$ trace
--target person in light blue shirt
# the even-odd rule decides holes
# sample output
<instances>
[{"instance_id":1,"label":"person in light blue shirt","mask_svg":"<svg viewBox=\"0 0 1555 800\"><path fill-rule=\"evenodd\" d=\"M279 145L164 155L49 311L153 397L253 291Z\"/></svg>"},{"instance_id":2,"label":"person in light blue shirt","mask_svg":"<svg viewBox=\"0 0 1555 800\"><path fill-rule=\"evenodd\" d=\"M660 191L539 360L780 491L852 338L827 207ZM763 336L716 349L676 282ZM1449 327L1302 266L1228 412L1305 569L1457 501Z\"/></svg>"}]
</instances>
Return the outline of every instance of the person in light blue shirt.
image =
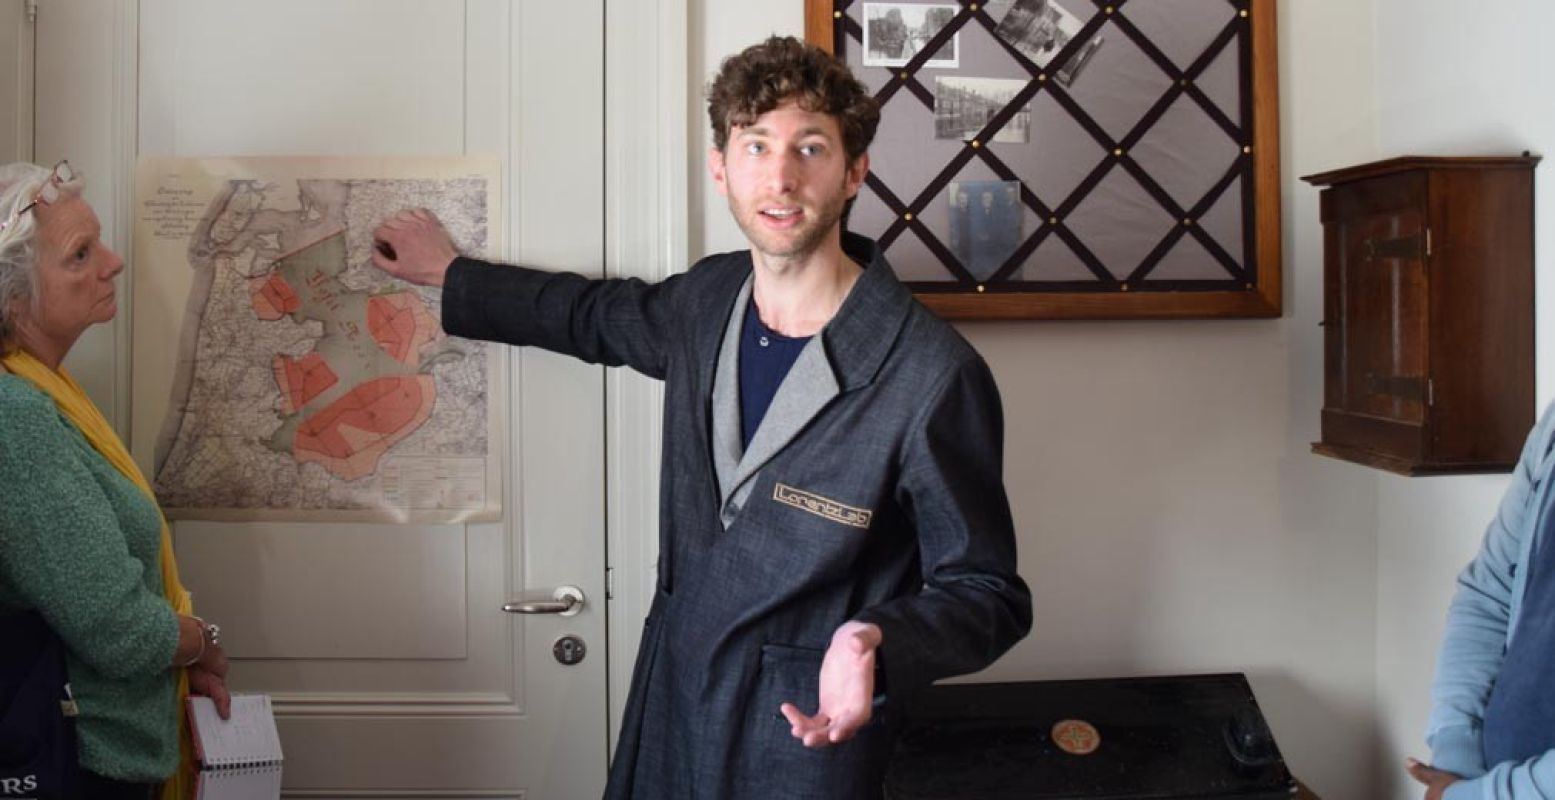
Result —
<instances>
[{"instance_id":1,"label":"person in light blue shirt","mask_svg":"<svg viewBox=\"0 0 1555 800\"><path fill-rule=\"evenodd\" d=\"M1432 690L1433 706L1426 738L1433 754L1430 766L1410 758L1406 766L1412 776L1427 787L1426 800L1555 800L1555 652L1555 518L1551 474L1555 467L1555 405L1551 406L1530 433L1508 489L1486 532L1480 551L1458 578L1458 588L1451 603Z\"/></svg>"}]
</instances>

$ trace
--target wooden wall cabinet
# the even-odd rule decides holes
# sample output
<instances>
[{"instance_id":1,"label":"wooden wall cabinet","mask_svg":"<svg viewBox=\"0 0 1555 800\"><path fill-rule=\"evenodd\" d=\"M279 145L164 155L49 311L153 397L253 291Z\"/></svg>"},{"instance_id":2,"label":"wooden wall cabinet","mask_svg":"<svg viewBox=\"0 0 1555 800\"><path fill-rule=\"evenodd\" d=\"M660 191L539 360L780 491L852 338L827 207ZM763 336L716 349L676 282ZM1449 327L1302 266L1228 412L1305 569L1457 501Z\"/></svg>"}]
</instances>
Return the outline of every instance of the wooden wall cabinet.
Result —
<instances>
[{"instance_id":1,"label":"wooden wall cabinet","mask_svg":"<svg viewBox=\"0 0 1555 800\"><path fill-rule=\"evenodd\" d=\"M1534 169L1540 158L1526 154L1520 157L1398 158L1304 177L1321 188L1320 215L1324 230L1324 396L1320 442L1312 444L1314 452L1408 475L1511 471L1534 419Z\"/></svg>"}]
</instances>

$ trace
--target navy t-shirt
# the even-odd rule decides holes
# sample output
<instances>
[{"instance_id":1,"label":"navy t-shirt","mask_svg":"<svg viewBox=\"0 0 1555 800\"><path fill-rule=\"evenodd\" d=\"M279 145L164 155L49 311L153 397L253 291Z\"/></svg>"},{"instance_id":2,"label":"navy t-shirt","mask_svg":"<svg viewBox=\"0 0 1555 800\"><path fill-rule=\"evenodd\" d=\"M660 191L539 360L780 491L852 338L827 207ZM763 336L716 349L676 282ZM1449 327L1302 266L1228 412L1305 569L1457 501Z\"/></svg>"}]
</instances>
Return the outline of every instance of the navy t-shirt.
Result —
<instances>
[{"instance_id":1,"label":"navy t-shirt","mask_svg":"<svg viewBox=\"0 0 1555 800\"><path fill-rule=\"evenodd\" d=\"M753 297L748 304L742 327L739 358L741 417L744 448L748 448L780 385L811 337L786 337L771 331L761 321L756 303Z\"/></svg>"}]
</instances>

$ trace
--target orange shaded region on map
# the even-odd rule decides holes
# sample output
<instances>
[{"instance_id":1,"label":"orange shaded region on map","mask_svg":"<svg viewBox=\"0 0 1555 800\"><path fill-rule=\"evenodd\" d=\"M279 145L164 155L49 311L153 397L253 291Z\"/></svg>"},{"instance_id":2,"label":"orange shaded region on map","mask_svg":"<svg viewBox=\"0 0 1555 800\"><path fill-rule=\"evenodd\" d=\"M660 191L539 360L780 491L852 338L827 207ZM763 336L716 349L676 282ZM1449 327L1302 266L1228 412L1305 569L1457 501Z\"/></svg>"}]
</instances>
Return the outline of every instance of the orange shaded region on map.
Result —
<instances>
[{"instance_id":1,"label":"orange shaded region on map","mask_svg":"<svg viewBox=\"0 0 1555 800\"><path fill-rule=\"evenodd\" d=\"M273 369L276 382L280 390L284 414L289 415L297 413L310 401L339 381L338 377L318 352L311 352L298 359L278 354L273 361Z\"/></svg>"},{"instance_id":2,"label":"orange shaded region on map","mask_svg":"<svg viewBox=\"0 0 1555 800\"><path fill-rule=\"evenodd\" d=\"M278 321L282 316L296 312L301 308L301 300L291 286L281 275L273 273L267 278L254 280L255 286L251 294L251 302L257 316L264 321Z\"/></svg>"},{"instance_id":3,"label":"orange shaded region on map","mask_svg":"<svg viewBox=\"0 0 1555 800\"><path fill-rule=\"evenodd\" d=\"M379 378L363 383L302 422L295 436L292 455L301 463L316 463L345 480L354 480L373 473L379 460L388 450L423 424L431 416L435 389L434 379L428 375L406 375Z\"/></svg>"},{"instance_id":4,"label":"orange shaded region on map","mask_svg":"<svg viewBox=\"0 0 1555 800\"><path fill-rule=\"evenodd\" d=\"M367 304L367 319L369 331L375 342L387 353L399 362L412 366L419 364L419 352L422 346L437 339L441 332L440 324L431 314L419 296L412 292L401 292L393 294L372 297Z\"/></svg>"}]
</instances>

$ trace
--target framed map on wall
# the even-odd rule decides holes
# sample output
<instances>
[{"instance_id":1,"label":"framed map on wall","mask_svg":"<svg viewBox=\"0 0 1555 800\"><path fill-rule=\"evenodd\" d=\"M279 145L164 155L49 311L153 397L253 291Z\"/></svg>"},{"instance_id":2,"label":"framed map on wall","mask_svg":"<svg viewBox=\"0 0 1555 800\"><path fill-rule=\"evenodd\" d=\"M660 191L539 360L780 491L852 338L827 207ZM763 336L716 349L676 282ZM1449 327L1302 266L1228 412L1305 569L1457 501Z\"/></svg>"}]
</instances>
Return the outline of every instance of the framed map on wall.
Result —
<instances>
[{"instance_id":1,"label":"framed map on wall","mask_svg":"<svg viewBox=\"0 0 1555 800\"><path fill-rule=\"evenodd\" d=\"M1269 317L1281 314L1278 112L1274 0L936 0L932 1L806 0L807 38L845 61L881 104L881 125L870 151L871 171L847 222L849 230L877 239L898 274L930 308L952 319Z\"/></svg>"}]
</instances>

